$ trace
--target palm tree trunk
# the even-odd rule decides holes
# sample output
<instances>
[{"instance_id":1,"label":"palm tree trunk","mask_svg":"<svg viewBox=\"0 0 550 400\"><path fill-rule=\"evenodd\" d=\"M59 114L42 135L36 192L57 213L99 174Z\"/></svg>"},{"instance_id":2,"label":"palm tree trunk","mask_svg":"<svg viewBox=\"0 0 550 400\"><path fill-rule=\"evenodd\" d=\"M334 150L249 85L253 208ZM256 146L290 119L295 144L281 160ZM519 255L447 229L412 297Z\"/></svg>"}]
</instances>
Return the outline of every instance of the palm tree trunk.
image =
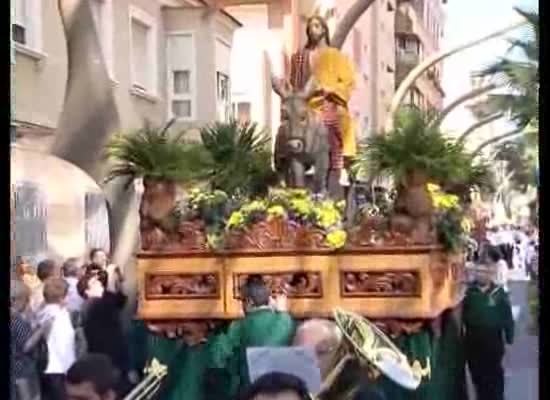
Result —
<instances>
[{"instance_id":1,"label":"palm tree trunk","mask_svg":"<svg viewBox=\"0 0 550 400\"><path fill-rule=\"evenodd\" d=\"M489 85L470 91L457 98L452 102L444 109L440 112L438 116L429 124L435 127L439 127L447 116L459 106L465 102L480 96L498 87L498 85L494 84L489 84Z\"/></svg>"},{"instance_id":2,"label":"palm tree trunk","mask_svg":"<svg viewBox=\"0 0 550 400\"><path fill-rule=\"evenodd\" d=\"M407 92L417 79L421 75L435 64L448 57L475 46L494 38L498 37L527 23L525 21L521 21L503 29L496 31L477 39L470 41L447 50L443 50L427 58L412 70L402 82L393 97L388 118L385 125L385 131L393 130L394 115L401 104Z\"/></svg>"},{"instance_id":3,"label":"palm tree trunk","mask_svg":"<svg viewBox=\"0 0 550 400\"><path fill-rule=\"evenodd\" d=\"M522 129L517 129L506 133L502 135L497 136L487 140L477 147L472 153L472 158L473 158L480 154L484 148L494 143L498 142L511 136L513 136L522 133Z\"/></svg>"},{"instance_id":4,"label":"palm tree trunk","mask_svg":"<svg viewBox=\"0 0 550 400\"><path fill-rule=\"evenodd\" d=\"M104 60L89 1L83 0L58 0L58 7L66 37L68 57L68 75L64 103L53 145L50 150L51 153L76 165L99 181L103 174L101 161L104 148L110 134L119 129L119 119L114 98L112 84Z\"/></svg>"},{"instance_id":5,"label":"palm tree trunk","mask_svg":"<svg viewBox=\"0 0 550 400\"><path fill-rule=\"evenodd\" d=\"M79 167L94 178L98 183L102 181L107 165L102 163L104 147L111 134L119 129L120 123L113 92L113 86L106 67L94 21L89 0L58 0L58 7L67 42L68 74L64 103L53 145L50 150L52 154L70 162ZM109 226L111 234L112 254L113 261L122 266L128 265L136 248L138 234L137 199L133 190L126 190L121 182L113 182L104 188L110 211ZM126 269L126 282L132 285L134 281L132 274L134 269Z\"/></svg>"},{"instance_id":6,"label":"palm tree trunk","mask_svg":"<svg viewBox=\"0 0 550 400\"><path fill-rule=\"evenodd\" d=\"M481 127L494 121L503 117L503 113L496 113L478 121L465 130L458 138L456 142L460 144L462 143L466 140L469 135Z\"/></svg>"},{"instance_id":7,"label":"palm tree trunk","mask_svg":"<svg viewBox=\"0 0 550 400\"><path fill-rule=\"evenodd\" d=\"M343 45L348 35L352 28L358 20L363 14L376 0L356 0L356 2L350 6L346 13L340 21L332 37L331 42L331 46L340 49Z\"/></svg>"}]
</instances>

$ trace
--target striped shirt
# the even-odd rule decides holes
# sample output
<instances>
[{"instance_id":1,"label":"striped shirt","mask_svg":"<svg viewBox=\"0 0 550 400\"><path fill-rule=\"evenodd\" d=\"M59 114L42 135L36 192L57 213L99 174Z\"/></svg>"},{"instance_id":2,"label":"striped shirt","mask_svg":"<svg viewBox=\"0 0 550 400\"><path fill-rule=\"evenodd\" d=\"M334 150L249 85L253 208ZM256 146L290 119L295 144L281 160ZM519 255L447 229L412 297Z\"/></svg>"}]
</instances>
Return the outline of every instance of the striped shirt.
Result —
<instances>
[{"instance_id":1,"label":"striped shirt","mask_svg":"<svg viewBox=\"0 0 550 400\"><path fill-rule=\"evenodd\" d=\"M32 331L30 323L23 318L19 313L12 313L10 321L11 349L11 370L13 379L18 379L26 377L33 372L35 361L31 353L25 353L24 350L25 344L32 335Z\"/></svg>"}]
</instances>

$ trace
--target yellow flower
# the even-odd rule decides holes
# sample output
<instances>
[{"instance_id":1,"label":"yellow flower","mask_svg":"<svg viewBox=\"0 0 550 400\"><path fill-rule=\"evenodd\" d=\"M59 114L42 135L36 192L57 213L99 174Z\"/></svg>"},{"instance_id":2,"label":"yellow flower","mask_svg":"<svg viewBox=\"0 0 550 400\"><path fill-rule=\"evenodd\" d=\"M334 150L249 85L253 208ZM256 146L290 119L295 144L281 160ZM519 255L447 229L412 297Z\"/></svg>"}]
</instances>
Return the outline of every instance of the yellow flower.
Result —
<instances>
[{"instance_id":1,"label":"yellow flower","mask_svg":"<svg viewBox=\"0 0 550 400\"><path fill-rule=\"evenodd\" d=\"M313 210L313 205L312 201L308 198L301 199L295 198L297 199L292 199L290 202L290 207L298 214L302 216L306 216L310 214Z\"/></svg>"},{"instance_id":2,"label":"yellow flower","mask_svg":"<svg viewBox=\"0 0 550 400\"><path fill-rule=\"evenodd\" d=\"M319 208L315 209L316 217L317 222L319 226L326 229L340 222L341 218L340 212L335 208L334 203L328 201L324 201Z\"/></svg>"},{"instance_id":3,"label":"yellow flower","mask_svg":"<svg viewBox=\"0 0 550 400\"><path fill-rule=\"evenodd\" d=\"M268 216L272 218L281 217L286 217L286 212L285 210L282 206L278 205L274 205L267 209Z\"/></svg>"},{"instance_id":4,"label":"yellow flower","mask_svg":"<svg viewBox=\"0 0 550 400\"><path fill-rule=\"evenodd\" d=\"M325 243L330 247L333 249L337 249L342 247L344 246L346 242L347 236L346 232L343 230L336 230L331 232L326 235Z\"/></svg>"},{"instance_id":5,"label":"yellow flower","mask_svg":"<svg viewBox=\"0 0 550 400\"><path fill-rule=\"evenodd\" d=\"M461 226L465 233L470 233L473 227L473 223L471 219L467 217L464 217L461 222Z\"/></svg>"},{"instance_id":6,"label":"yellow flower","mask_svg":"<svg viewBox=\"0 0 550 400\"><path fill-rule=\"evenodd\" d=\"M255 200L248 204L247 204L242 207L242 211L246 213L249 213L257 211L265 211L266 209L266 205L263 201Z\"/></svg>"},{"instance_id":7,"label":"yellow flower","mask_svg":"<svg viewBox=\"0 0 550 400\"><path fill-rule=\"evenodd\" d=\"M427 188L430 193L439 192L440 190L440 186L432 183L428 183L427 186Z\"/></svg>"},{"instance_id":8,"label":"yellow flower","mask_svg":"<svg viewBox=\"0 0 550 400\"><path fill-rule=\"evenodd\" d=\"M228 221L227 226L229 229L233 228L237 228L241 227L244 223L245 219L242 213L238 211L234 211L231 215Z\"/></svg>"}]
</instances>

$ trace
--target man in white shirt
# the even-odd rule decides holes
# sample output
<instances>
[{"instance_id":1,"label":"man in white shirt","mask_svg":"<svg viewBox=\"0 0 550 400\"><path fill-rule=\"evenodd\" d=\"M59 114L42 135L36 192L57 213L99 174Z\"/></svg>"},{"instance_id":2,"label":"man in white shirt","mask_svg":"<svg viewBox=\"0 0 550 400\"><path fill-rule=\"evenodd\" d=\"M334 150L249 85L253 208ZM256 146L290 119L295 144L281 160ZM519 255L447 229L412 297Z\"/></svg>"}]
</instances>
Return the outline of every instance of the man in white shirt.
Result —
<instances>
[{"instance_id":1,"label":"man in white shirt","mask_svg":"<svg viewBox=\"0 0 550 400\"><path fill-rule=\"evenodd\" d=\"M61 278L49 278L44 283L44 305L39 313L39 319L44 320L53 319L50 332L47 336L48 358L48 364L42 376L43 386L43 400L65 400L65 375L68 370L75 361L75 333L70 316L65 304L67 295L68 287L67 283Z\"/></svg>"}]
</instances>

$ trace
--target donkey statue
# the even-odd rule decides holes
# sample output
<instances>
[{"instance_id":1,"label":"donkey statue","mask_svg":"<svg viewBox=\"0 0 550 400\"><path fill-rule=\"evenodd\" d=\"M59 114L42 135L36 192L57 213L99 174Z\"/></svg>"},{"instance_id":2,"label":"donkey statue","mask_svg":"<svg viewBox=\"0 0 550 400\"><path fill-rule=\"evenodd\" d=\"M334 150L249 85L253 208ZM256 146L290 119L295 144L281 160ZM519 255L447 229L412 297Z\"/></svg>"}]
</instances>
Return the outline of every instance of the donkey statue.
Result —
<instances>
[{"instance_id":1,"label":"donkey statue","mask_svg":"<svg viewBox=\"0 0 550 400\"><path fill-rule=\"evenodd\" d=\"M330 163L330 153L329 132L317 115L308 108L307 103L316 90L314 81L310 80L305 86L304 90L300 92L293 90L286 80L272 76L272 88L281 98L281 123L276 136L274 154L275 169L289 187L298 188L306 187L306 171L314 166L313 191L319 194L326 194L328 190L328 183Z\"/></svg>"}]
</instances>

